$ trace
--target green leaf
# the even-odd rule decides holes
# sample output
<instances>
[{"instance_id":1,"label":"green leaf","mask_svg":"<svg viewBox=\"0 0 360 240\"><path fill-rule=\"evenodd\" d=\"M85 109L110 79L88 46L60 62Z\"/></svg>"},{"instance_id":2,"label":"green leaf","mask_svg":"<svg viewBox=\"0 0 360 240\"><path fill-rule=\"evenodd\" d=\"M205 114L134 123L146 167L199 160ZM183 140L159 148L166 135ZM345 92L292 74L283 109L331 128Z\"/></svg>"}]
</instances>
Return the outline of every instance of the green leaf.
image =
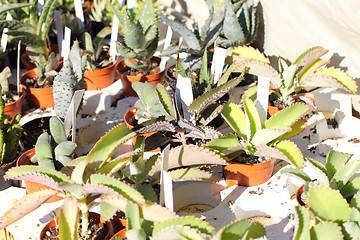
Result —
<instances>
[{"instance_id":1,"label":"green leaf","mask_svg":"<svg viewBox=\"0 0 360 240\"><path fill-rule=\"evenodd\" d=\"M340 190L341 194L345 197L343 198L348 198L350 197L360 190L360 176L354 178L353 179L346 183L344 187Z\"/></svg>"},{"instance_id":2,"label":"green leaf","mask_svg":"<svg viewBox=\"0 0 360 240\"><path fill-rule=\"evenodd\" d=\"M186 168L181 169L178 169L171 171L168 172L171 177L173 181L180 181L195 180L210 181L214 181L219 180L218 177L217 177L211 173L206 171L194 168Z\"/></svg>"},{"instance_id":3,"label":"green leaf","mask_svg":"<svg viewBox=\"0 0 360 240\"><path fill-rule=\"evenodd\" d=\"M177 226L181 225L182 226L188 226L188 227L196 229L203 233L208 234L214 234L214 230L212 226L211 226L206 222L200 219L193 216L183 216L177 218L161 222L162 223L157 223L154 225L153 234L154 236L158 234L163 230L171 226Z\"/></svg>"},{"instance_id":4,"label":"green leaf","mask_svg":"<svg viewBox=\"0 0 360 240\"><path fill-rule=\"evenodd\" d=\"M244 106L245 114L247 122L247 137L248 141L251 141L255 133L261 129L262 129L261 123L260 119L259 114L252 100L245 98L244 101Z\"/></svg>"},{"instance_id":5,"label":"green leaf","mask_svg":"<svg viewBox=\"0 0 360 240\"><path fill-rule=\"evenodd\" d=\"M333 221L337 222L338 221L345 222L349 220L350 214L350 207L346 201L342 196L339 191L326 187L317 186L309 189L307 193L307 197L309 204L310 209L316 216L325 221Z\"/></svg>"},{"instance_id":6,"label":"green leaf","mask_svg":"<svg viewBox=\"0 0 360 240\"><path fill-rule=\"evenodd\" d=\"M124 39L127 46L135 51L139 51L144 49L146 45L146 40L144 34L140 28L134 23L130 17L127 12L123 15L124 25L123 23L124 35Z\"/></svg>"},{"instance_id":7,"label":"green leaf","mask_svg":"<svg viewBox=\"0 0 360 240\"><path fill-rule=\"evenodd\" d=\"M307 158L308 162L310 163L310 167L314 173L317 180L318 181L326 185L327 186L329 186L329 180L327 176L327 172L324 166L319 162L313 159L309 158Z\"/></svg>"},{"instance_id":8,"label":"green leaf","mask_svg":"<svg viewBox=\"0 0 360 240\"><path fill-rule=\"evenodd\" d=\"M358 192L353 196L352 200L351 198L350 206L358 209L359 211L360 209L360 192Z\"/></svg>"},{"instance_id":9,"label":"green leaf","mask_svg":"<svg viewBox=\"0 0 360 240\"><path fill-rule=\"evenodd\" d=\"M223 137L217 138L212 140L205 145L205 146L219 151L222 152L227 149L233 147L240 145L240 143L238 137L234 134L228 134Z\"/></svg>"},{"instance_id":10,"label":"green leaf","mask_svg":"<svg viewBox=\"0 0 360 240\"><path fill-rule=\"evenodd\" d=\"M38 166L22 165L24 166L19 166L15 168L10 168L6 173L4 177L4 178L8 179L12 179L14 180L18 179L20 180L23 176L30 175L35 174L33 173L41 174L45 175L49 177L57 183L66 182L70 181L70 178L64 174L60 172L53 169ZM36 180L35 178L34 181Z\"/></svg>"},{"instance_id":11,"label":"green leaf","mask_svg":"<svg viewBox=\"0 0 360 240\"><path fill-rule=\"evenodd\" d=\"M359 223L353 222L346 222L343 224L343 228L346 233L344 233L345 237L344 239L358 239L360 235L360 230ZM339 236L340 238L340 235L336 235ZM333 237L335 237L334 234ZM338 239L340 239L339 237ZM330 237L330 234L329 235Z\"/></svg>"},{"instance_id":12,"label":"green leaf","mask_svg":"<svg viewBox=\"0 0 360 240\"><path fill-rule=\"evenodd\" d=\"M157 23L157 19L152 2L152 0L144 0L144 4L139 16L139 22L143 30L143 32L146 32L146 40L148 41L155 38L158 32L158 31L156 23Z\"/></svg>"},{"instance_id":13,"label":"green leaf","mask_svg":"<svg viewBox=\"0 0 360 240\"><path fill-rule=\"evenodd\" d=\"M336 189L341 190L344 186L357 172L360 168L360 160L356 160L358 161L353 161L347 164L336 172L331 181L330 184L333 188L336 187Z\"/></svg>"},{"instance_id":14,"label":"green leaf","mask_svg":"<svg viewBox=\"0 0 360 240\"><path fill-rule=\"evenodd\" d=\"M329 180L334 176L336 172L344 166L348 161L351 158L352 154L349 154L336 151L332 150L331 149L328 153L326 160L326 169Z\"/></svg>"},{"instance_id":15,"label":"green leaf","mask_svg":"<svg viewBox=\"0 0 360 240\"><path fill-rule=\"evenodd\" d=\"M226 11L224 19L223 26L224 36L228 39L234 41L240 40L241 42L245 42L245 38L243 30L234 11L233 7L231 2L229 1L226 7Z\"/></svg>"},{"instance_id":16,"label":"green leaf","mask_svg":"<svg viewBox=\"0 0 360 240\"><path fill-rule=\"evenodd\" d=\"M140 210L138 205L128 202L126 206L126 213L125 211L127 218L127 231L134 229L140 229L141 227Z\"/></svg>"},{"instance_id":17,"label":"green leaf","mask_svg":"<svg viewBox=\"0 0 360 240\"><path fill-rule=\"evenodd\" d=\"M77 239L78 235L78 214L79 212L77 206L77 201L75 198L65 197L63 206L60 210L59 219L59 230L60 238L63 239Z\"/></svg>"},{"instance_id":18,"label":"green leaf","mask_svg":"<svg viewBox=\"0 0 360 240\"><path fill-rule=\"evenodd\" d=\"M297 167L298 167L302 168L304 165L304 158L301 151L294 142L288 141L290 140L285 140L280 142L275 145L275 148L281 151L291 162L293 164Z\"/></svg>"},{"instance_id":19,"label":"green leaf","mask_svg":"<svg viewBox=\"0 0 360 240\"><path fill-rule=\"evenodd\" d=\"M30 6L33 4L31 3L8 3L6 4L0 5L0 14L1 14L8 11L21 8Z\"/></svg>"},{"instance_id":20,"label":"green leaf","mask_svg":"<svg viewBox=\"0 0 360 240\"><path fill-rule=\"evenodd\" d=\"M335 81L332 85L348 91L354 94L357 92L357 88L358 88L355 80L349 75L345 72L340 69L332 67L328 68L319 69L317 72L316 70L316 75L324 75L329 76Z\"/></svg>"},{"instance_id":21,"label":"green leaf","mask_svg":"<svg viewBox=\"0 0 360 240\"><path fill-rule=\"evenodd\" d=\"M343 239L343 235L341 229L341 227L337 224L333 222L320 222L311 228L310 232L311 234L311 239L317 240L328 239Z\"/></svg>"},{"instance_id":22,"label":"green leaf","mask_svg":"<svg viewBox=\"0 0 360 240\"><path fill-rule=\"evenodd\" d=\"M264 144L270 145L272 141L283 135L291 130L291 128L285 126L283 127L278 126L280 127L275 128L271 128L261 129L257 131L256 132L253 137L251 141L251 142L254 146L258 146Z\"/></svg>"},{"instance_id":23,"label":"green leaf","mask_svg":"<svg viewBox=\"0 0 360 240\"><path fill-rule=\"evenodd\" d=\"M113 217L116 213L118 210L118 209L110 204L106 203L107 202L102 202L100 205L100 211L102 218L106 221L107 221L113 218Z\"/></svg>"},{"instance_id":24,"label":"green leaf","mask_svg":"<svg viewBox=\"0 0 360 240\"><path fill-rule=\"evenodd\" d=\"M268 128L280 126L291 126L299 119L303 116L309 111L309 107L307 105L300 103L296 103L279 111L265 121L264 126L266 128Z\"/></svg>"},{"instance_id":25,"label":"green leaf","mask_svg":"<svg viewBox=\"0 0 360 240\"><path fill-rule=\"evenodd\" d=\"M297 217L297 221L295 227L295 231L294 235L293 240L310 240L310 233L309 220L310 216L309 211L307 208L303 207L295 206L296 215Z\"/></svg>"},{"instance_id":26,"label":"green leaf","mask_svg":"<svg viewBox=\"0 0 360 240\"><path fill-rule=\"evenodd\" d=\"M240 138L242 138L246 139L247 133L247 125L245 115L244 113L239 106L234 103L229 103L225 104L221 114L229 125L236 133Z\"/></svg>"},{"instance_id":27,"label":"green leaf","mask_svg":"<svg viewBox=\"0 0 360 240\"><path fill-rule=\"evenodd\" d=\"M168 114L175 119L176 119L176 115L173 104L172 105L172 100L169 95L167 91L163 85L162 84L158 84L156 85L156 89L158 96L158 97L163 106Z\"/></svg>"},{"instance_id":28,"label":"green leaf","mask_svg":"<svg viewBox=\"0 0 360 240\"><path fill-rule=\"evenodd\" d=\"M238 220L227 225L220 229L212 239L213 240L219 240L223 239L230 240L234 240L243 239L243 238L247 239L247 236L251 228L252 223L248 220ZM258 225L256 228L260 231L256 233L252 232L250 232L256 236L256 238L261 237L265 235L265 231L264 227L259 227L262 225Z\"/></svg>"},{"instance_id":29,"label":"green leaf","mask_svg":"<svg viewBox=\"0 0 360 240\"><path fill-rule=\"evenodd\" d=\"M289 173L301 178L302 179L307 182L310 182L312 180L304 171L297 168L285 168L281 170L284 173Z\"/></svg>"}]
</instances>

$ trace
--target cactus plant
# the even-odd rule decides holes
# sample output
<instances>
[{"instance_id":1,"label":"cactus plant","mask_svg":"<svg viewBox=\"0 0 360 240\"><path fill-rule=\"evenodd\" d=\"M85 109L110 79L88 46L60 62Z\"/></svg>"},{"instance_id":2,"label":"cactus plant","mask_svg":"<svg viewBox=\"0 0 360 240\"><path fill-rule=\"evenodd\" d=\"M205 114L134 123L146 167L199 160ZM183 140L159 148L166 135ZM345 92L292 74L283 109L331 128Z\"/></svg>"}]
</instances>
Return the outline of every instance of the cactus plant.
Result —
<instances>
[{"instance_id":1,"label":"cactus plant","mask_svg":"<svg viewBox=\"0 0 360 240\"><path fill-rule=\"evenodd\" d=\"M22 127L18 124L20 120L21 116L19 114L15 115L13 119L8 115L6 115L4 111L5 105L4 99L0 97L0 130L1 128L0 135L0 167L14 160L16 156L19 146L19 142L21 135L22 131Z\"/></svg>"},{"instance_id":2,"label":"cactus plant","mask_svg":"<svg viewBox=\"0 0 360 240\"><path fill-rule=\"evenodd\" d=\"M117 52L125 58L125 63L128 67L137 69L141 68L150 69L151 65L151 60L157 48L159 39L159 34L157 24L157 17L154 10L153 4L151 0L145 0L144 5L140 13L138 20L134 22L134 18L128 10L123 14L113 6L114 12L119 19L123 29L124 33L124 41L116 41L117 48ZM133 62L128 59L135 59L137 62Z\"/></svg>"},{"instance_id":3,"label":"cactus plant","mask_svg":"<svg viewBox=\"0 0 360 240\"><path fill-rule=\"evenodd\" d=\"M207 147L218 150L224 153L230 158L237 157L241 155L262 157L282 159L298 167L302 167L304 163L303 156L297 145L287 139L301 132L304 128L306 122L302 117L308 112L309 108L307 105L299 103L288 107L277 113L268 119L263 123L261 123L258 111L251 99L245 97L244 104L244 111L237 105L233 103L229 103L225 105L221 113L229 125L235 132L213 140L206 144Z\"/></svg>"},{"instance_id":4,"label":"cactus plant","mask_svg":"<svg viewBox=\"0 0 360 240\"><path fill-rule=\"evenodd\" d=\"M65 61L64 66L54 80L53 91L54 102L55 104L54 109L57 115L62 118L65 118L71 102L74 92L78 90L85 89L84 77L84 73L86 60L86 56L80 56L80 50L78 41L75 41L72 47L71 52L67 61Z\"/></svg>"},{"instance_id":5,"label":"cactus plant","mask_svg":"<svg viewBox=\"0 0 360 240\"><path fill-rule=\"evenodd\" d=\"M308 189L314 186L327 186L337 190L342 194L344 198L349 199L357 192L360 190L360 177L355 175L360 168L360 160L350 161L352 154L342 153L334 150L330 150L327 156L325 165L311 158L307 158L310 167L315 174L315 178L313 179L303 170L299 169L289 168L284 169L283 172L291 174L296 176L302 179L306 182L304 186L304 191L306 195Z\"/></svg>"},{"instance_id":6,"label":"cactus plant","mask_svg":"<svg viewBox=\"0 0 360 240\"><path fill-rule=\"evenodd\" d=\"M59 170L68 163L72 161L74 152L77 146L77 144L71 141L67 141L67 138L63 124L59 118L55 116L51 117L49 122L50 128L50 135L46 131L39 136L35 145L35 156L30 160L34 163L38 163L40 166L47 167L53 169Z\"/></svg>"},{"instance_id":7,"label":"cactus plant","mask_svg":"<svg viewBox=\"0 0 360 240\"><path fill-rule=\"evenodd\" d=\"M357 89L356 81L345 72L337 68L331 67L325 67L328 62L320 58L329 51L322 47L318 46L309 49L303 53L289 66L284 59L279 58L279 71L275 70L271 65L269 59L257 50L251 47L241 46L232 50L231 54L237 66L237 71L245 71L251 74L264 76L270 78L271 87L270 94L270 100L274 101L279 100L287 105L289 105L300 100L301 101L314 105L314 96L303 88L327 87L338 88L351 93L356 93ZM243 96L255 96L256 90L250 88Z\"/></svg>"}]
</instances>

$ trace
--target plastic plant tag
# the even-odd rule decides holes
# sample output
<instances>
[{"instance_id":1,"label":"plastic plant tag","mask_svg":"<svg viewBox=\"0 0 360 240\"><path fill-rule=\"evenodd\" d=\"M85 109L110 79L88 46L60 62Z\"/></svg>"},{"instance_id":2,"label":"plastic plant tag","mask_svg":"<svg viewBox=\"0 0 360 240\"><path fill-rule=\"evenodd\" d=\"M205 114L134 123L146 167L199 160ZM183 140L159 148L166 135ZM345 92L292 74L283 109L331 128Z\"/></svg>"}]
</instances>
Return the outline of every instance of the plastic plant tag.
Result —
<instances>
[{"instance_id":1,"label":"plastic plant tag","mask_svg":"<svg viewBox=\"0 0 360 240\"><path fill-rule=\"evenodd\" d=\"M77 18L79 29L82 29L84 26L84 16L82 6L81 0L74 0L75 9L75 13Z\"/></svg>"},{"instance_id":2,"label":"plastic plant tag","mask_svg":"<svg viewBox=\"0 0 360 240\"><path fill-rule=\"evenodd\" d=\"M210 76L210 80L213 76L214 78L213 83L216 84L220 78L222 73L223 68L225 59L227 55L227 49L226 49L219 47L215 47L213 56L212 61Z\"/></svg>"},{"instance_id":3,"label":"plastic plant tag","mask_svg":"<svg viewBox=\"0 0 360 240\"><path fill-rule=\"evenodd\" d=\"M169 210L174 211L174 207L173 192L173 182L171 177L168 173L167 171L162 171L163 178L163 182L164 196L164 200L165 208L166 206Z\"/></svg>"},{"instance_id":4,"label":"plastic plant tag","mask_svg":"<svg viewBox=\"0 0 360 240\"><path fill-rule=\"evenodd\" d=\"M9 30L8 28L4 28L3 31L3 33L1 37L1 46L3 50L4 53L6 50L8 39L8 34L6 34ZM12 20L12 16L8 13L7 12L6 19L7 20Z\"/></svg>"},{"instance_id":5,"label":"plastic plant tag","mask_svg":"<svg viewBox=\"0 0 360 240\"><path fill-rule=\"evenodd\" d=\"M120 23L119 20L115 14L114 13L113 20L112 29L110 43L110 55L114 61L116 58L116 42L118 38L118 34L119 26Z\"/></svg>"},{"instance_id":6,"label":"plastic plant tag","mask_svg":"<svg viewBox=\"0 0 360 240\"><path fill-rule=\"evenodd\" d=\"M65 27L65 31L64 38L62 44L62 50L61 54L63 57L63 61L65 62L68 58L69 53L70 49L71 33L71 29L67 27Z\"/></svg>"},{"instance_id":7,"label":"plastic plant tag","mask_svg":"<svg viewBox=\"0 0 360 240\"><path fill-rule=\"evenodd\" d=\"M44 4L44 0L38 0L38 2L39 14L40 14L43 8Z\"/></svg>"},{"instance_id":8,"label":"plastic plant tag","mask_svg":"<svg viewBox=\"0 0 360 240\"><path fill-rule=\"evenodd\" d=\"M62 52L62 48L63 32L61 17L61 14L59 10L55 10L54 13L55 18L55 22L57 34L58 49L61 54Z\"/></svg>"},{"instance_id":9,"label":"plastic plant tag","mask_svg":"<svg viewBox=\"0 0 360 240\"><path fill-rule=\"evenodd\" d=\"M17 73L16 71L17 77L16 75L17 79L17 91L19 98L20 96L20 58L21 44L21 40L19 40L18 44L17 59Z\"/></svg>"},{"instance_id":10,"label":"plastic plant tag","mask_svg":"<svg viewBox=\"0 0 360 240\"><path fill-rule=\"evenodd\" d=\"M339 94L335 93L331 94L331 99L338 101L339 105L339 110L341 110L345 115L346 116L352 116L352 101L350 95L345 94L341 94Z\"/></svg>"},{"instance_id":11,"label":"plastic plant tag","mask_svg":"<svg viewBox=\"0 0 360 240\"><path fill-rule=\"evenodd\" d=\"M168 168L169 155L170 145L169 143L163 150L161 156L161 164L160 181L160 204L163 205L165 204L165 194L164 190L165 190L163 182L164 181L164 177L163 172L167 172Z\"/></svg>"},{"instance_id":12,"label":"plastic plant tag","mask_svg":"<svg viewBox=\"0 0 360 240\"><path fill-rule=\"evenodd\" d=\"M64 127L65 129L66 135L69 135L71 127L73 129L72 133L72 141L75 142L76 132L76 113L80 105L85 89L81 89L83 90L76 90L74 94L71 101L70 106L66 115L64 123Z\"/></svg>"},{"instance_id":13,"label":"plastic plant tag","mask_svg":"<svg viewBox=\"0 0 360 240\"><path fill-rule=\"evenodd\" d=\"M258 77L257 96L256 107L259 113L260 120L262 124L264 123L267 118L268 101L269 97L269 91L270 79L266 77L260 76Z\"/></svg>"},{"instance_id":14,"label":"plastic plant tag","mask_svg":"<svg viewBox=\"0 0 360 240\"><path fill-rule=\"evenodd\" d=\"M166 38L165 38L163 50L167 49L170 46L173 32L172 31L171 27L169 26L168 25L167 31ZM162 72L165 68L167 60L168 62L169 57L162 57L161 60L160 65L160 69Z\"/></svg>"},{"instance_id":15,"label":"plastic plant tag","mask_svg":"<svg viewBox=\"0 0 360 240\"><path fill-rule=\"evenodd\" d=\"M121 9L125 4L125 0L118 0L118 2Z\"/></svg>"},{"instance_id":16,"label":"plastic plant tag","mask_svg":"<svg viewBox=\"0 0 360 240\"><path fill-rule=\"evenodd\" d=\"M132 9L137 7L136 0L127 0L127 9Z\"/></svg>"},{"instance_id":17,"label":"plastic plant tag","mask_svg":"<svg viewBox=\"0 0 360 240\"><path fill-rule=\"evenodd\" d=\"M190 116L191 117L189 110L188 112L188 107L193 101L194 100L193 95L191 82L190 78L187 78L183 77L179 74L178 73L177 78L176 91L178 91L180 96L180 100L182 104L181 104L183 108L184 118L186 120L190 120Z\"/></svg>"}]
</instances>

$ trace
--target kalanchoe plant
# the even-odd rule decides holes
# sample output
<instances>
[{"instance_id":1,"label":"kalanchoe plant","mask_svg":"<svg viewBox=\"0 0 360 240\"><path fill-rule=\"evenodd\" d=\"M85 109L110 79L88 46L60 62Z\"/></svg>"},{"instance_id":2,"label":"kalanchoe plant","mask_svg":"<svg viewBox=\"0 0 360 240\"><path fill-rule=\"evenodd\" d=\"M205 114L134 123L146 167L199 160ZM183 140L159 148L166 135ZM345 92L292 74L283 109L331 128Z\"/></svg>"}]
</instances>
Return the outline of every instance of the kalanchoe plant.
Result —
<instances>
[{"instance_id":1,"label":"kalanchoe plant","mask_svg":"<svg viewBox=\"0 0 360 240\"><path fill-rule=\"evenodd\" d=\"M330 150L327 156L325 165L313 159L309 158L307 159L311 170L312 170L315 175L312 179L304 170L291 168L287 168L282 170L283 172L292 174L302 179L306 182L304 186L304 191L305 195L310 188L314 186L323 186L330 187L336 190L340 191L344 198L351 200L351 198L354 194L360 190L360 177L355 175L360 168L360 160L350 161L352 154L343 153L332 150Z\"/></svg>"},{"instance_id":2,"label":"kalanchoe plant","mask_svg":"<svg viewBox=\"0 0 360 240\"><path fill-rule=\"evenodd\" d=\"M9 81L11 77L11 71L9 67L5 67L1 73L0 74L0 81L1 91L1 95L5 102L5 104L7 104L15 101L19 99L19 96L16 94L14 94L14 91L10 91L9 86Z\"/></svg>"},{"instance_id":3,"label":"kalanchoe plant","mask_svg":"<svg viewBox=\"0 0 360 240\"><path fill-rule=\"evenodd\" d=\"M233 59L237 66L237 71L244 71L250 74L260 76L264 76L270 78L271 87L270 94L270 100L273 101L281 100L286 106L298 101L302 101L314 105L314 96L304 89L305 88L327 87L338 88L351 93L356 93L357 89L356 81L345 72L337 68L331 67L326 67L326 64L330 62L320 58L329 51L319 46L310 49L301 54L291 65L288 65L284 59L279 58L279 71L272 67L268 58L257 50L251 47L242 46L232 50ZM256 96L256 87L247 91L243 96Z\"/></svg>"},{"instance_id":4,"label":"kalanchoe plant","mask_svg":"<svg viewBox=\"0 0 360 240\"><path fill-rule=\"evenodd\" d=\"M309 189L307 197L309 208L295 206L296 214L296 224L293 239L309 239L313 240L320 239L344 239L349 240L358 238L360 231L360 193L356 191L349 204L346 200L338 191L329 187L321 186L316 186ZM316 220L314 221L310 221L310 214Z\"/></svg>"},{"instance_id":5,"label":"kalanchoe plant","mask_svg":"<svg viewBox=\"0 0 360 240\"><path fill-rule=\"evenodd\" d=\"M22 131L22 127L18 124L21 118L19 114L15 115L13 119L8 115L6 115L4 111L5 103L3 98L0 98L0 136L0 166L9 163L15 159L19 146L19 142L21 135Z\"/></svg>"},{"instance_id":6,"label":"kalanchoe plant","mask_svg":"<svg viewBox=\"0 0 360 240\"><path fill-rule=\"evenodd\" d=\"M135 19L136 22L134 22L134 18L128 10L123 14L119 13L121 12L114 7L113 8L114 12L119 19L123 29L124 39L123 41L117 41L117 52L125 58L125 63L128 67L137 69L142 68L149 69L151 66L151 60L157 48L159 39L159 33L157 25L157 16L155 13L153 5L151 0L145 0L144 5L140 13L138 20ZM135 59L135 62L130 61L129 59Z\"/></svg>"},{"instance_id":7,"label":"kalanchoe plant","mask_svg":"<svg viewBox=\"0 0 360 240\"><path fill-rule=\"evenodd\" d=\"M39 136L35 145L35 156L30 160L34 163L38 163L39 166L45 167L58 170L58 171L66 165L73 160L73 155L77 146L76 142L68 141L62 121L58 117L54 116L50 118L49 124L50 130L50 135L46 131Z\"/></svg>"},{"instance_id":8,"label":"kalanchoe plant","mask_svg":"<svg viewBox=\"0 0 360 240\"><path fill-rule=\"evenodd\" d=\"M302 117L307 113L309 109L307 105L298 103L288 107L280 111L262 123L260 119L259 114L254 104L251 99L245 97L244 104L244 112L239 105L232 103L225 104L221 114L235 133L229 134L213 140L205 145L208 147L221 151L230 158L237 157L240 162L247 163L248 157L259 157L280 159L284 160L298 167L303 167L304 161L303 156L299 148L292 142L287 139L296 135L304 129L306 122ZM243 160L240 156L244 156Z\"/></svg>"},{"instance_id":9,"label":"kalanchoe plant","mask_svg":"<svg viewBox=\"0 0 360 240\"><path fill-rule=\"evenodd\" d=\"M74 41L68 60L65 62L63 67L54 80L53 89L53 95L55 104L54 109L57 115L62 118L65 118L69 108L74 93L78 90L85 89L84 77L84 73L86 61L86 56L80 56L80 49L78 41Z\"/></svg>"},{"instance_id":10,"label":"kalanchoe plant","mask_svg":"<svg viewBox=\"0 0 360 240\"><path fill-rule=\"evenodd\" d=\"M89 211L92 206L99 201L99 197L106 198L113 198L125 205L117 206L115 200L112 205L101 203L101 214L105 220L111 219L117 210L125 211L124 207L129 202L142 206L144 218L150 221L163 221L177 217L177 215L155 203L149 204L139 192L127 184L112 176L119 170L133 153L127 153L114 159L111 159L112 154L123 144L131 138L135 133L127 129L126 124L121 124L111 130L97 142L87 156L80 157L65 166L61 172L52 169L39 166L22 166L9 169L6 174L6 179L10 179L29 180L49 186L56 190L44 190L27 195L12 205L4 214L0 216L0 229L5 227L34 210L50 198L56 195L60 195L64 196L64 203L60 210L59 221L59 228L61 239L76 239L80 236L86 239L89 223ZM78 228L81 219L81 229Z\"/></svg>"},{"instance_id":11,"label":"kalanchoe plant","mask_svg":"<svg viewBox=\"0 0 360 240\"><path fill-rule=\"evenodd\" d=\"M86 68L90 70L94 70L107 67L108 66L112 64L113 64L114 59L110 60L109 49L110 49L109 44L104 43L104 38L110 34L111 34L111 28L109 27L104 27L95 37L93 40L90 34L86 32L84 36L85 40L85 46L87 63Z\"/></svg>"}]
</instances>

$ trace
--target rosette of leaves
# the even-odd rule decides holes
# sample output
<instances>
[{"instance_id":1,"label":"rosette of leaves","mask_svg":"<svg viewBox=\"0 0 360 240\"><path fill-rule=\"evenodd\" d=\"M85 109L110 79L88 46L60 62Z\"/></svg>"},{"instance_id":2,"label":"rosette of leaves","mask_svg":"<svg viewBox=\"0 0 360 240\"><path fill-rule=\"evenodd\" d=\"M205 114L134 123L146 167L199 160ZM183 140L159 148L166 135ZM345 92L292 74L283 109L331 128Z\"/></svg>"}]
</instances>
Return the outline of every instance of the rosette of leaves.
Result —
<instances>
[{"instance_id":1,"label":"rosette of leaves","mask_svg":"<svg viewBox=\"0 0 360 240\"><path fill-rule=\"evenodd\" d=\"M123 14L113 6L114 12L119 19L123 30L123 41L117 41L116 44L118 53L125 58L125 63L128 67L136 69L145 68L149 69L151 66L151 60L157 48L159 39L159 33L157 25L157 16L154 10L152 0L145 0L144 5L137 19L133 16L129 10L128 10ZM129 61L134 58L135 62Z\"/></svg>"},{"instance_id":2,"label":"rosette of leaves","mask_svg":"<svg viewBox=\"0 0 360 240\"><path fill-rule=\"evenodd\" d=\"M360 168L360 160L350 160L353 155L332 150L330 150L327 156L325 165L311 158L307 158L310 167L315 175L315 178L313 179L302 169L287 168L282 170L283 172L291 174L300 178L305 181L304 188L305 195L309 189L314 186L324 186L332 188L339 191L345 199L351 200L354 194L360 190L360 177L355 175Z\"/></svg>"},{"instance_id":3,"label":"rosette of leaves","mask_svg":"<svg viewBox=\"0 0 360 240\"><path fill-rule=\"evenodd\" d=\"M251 47L241 46L232 50L231 54L237 66L237 71L270 78L271 87L270 94L270 100L279 100L287 106L295 102L301 101L315 106L314 99L314 95L307 91L308 88L327 87L337 88L353 94L357 92L357 85L353 78L343 71L337 68L325 66L330 62L320 58L329 51L322 47L318 46L309 49L300 55L292 64L288 65L284 59L279 58L279 71L272 67L268 58L257 50ZM244 96L255 98L256 94L256 86L245 92Z\"/></svg>"},{"instance_id":4,"label":"rosette of leaves","mask_svg":"<svg viewBox=\"0 0 360 240\"><path fill-rule=\"evenodd\" d=\"M274 158L284 160L291 164L293 164L297 167L303 167L304 159L300 150L294 142L286 140L302 132L307 122L302 117L309 111L309 107L305 104L299 103L290 106L280 111L262 123L260 119L258 111L251 99L245 97L243 105L244 111L240 106L233 103L227 103L222 110L221 114L234 132L219 138L213 140L206 144L207 147L218 150L226 155L229 159L241 156L250 156L270 158Z\"/></svg>"},{"instance_id":5,"label":"rosette of leaves","mask_svg":"<svg viewBox=\"0 0 360 240\"><path fill-rule=\"evenodd\" d=\"M54 11L56 6L57 0L48 0L44 1L44 5L39 16L39 12L38 1L34 0L29 3L14 3L6 5L0 9L0 13L8 11L19 10L24 7L29 7L28 12L28 18L22 16L22 19L4 20L0 20L0 27L9 29L8 35L12 37L12 41L18 42L20 40L25 45L32 48L34 51L40 55L44 55L45 59L49 58L48 57L47 46L47 39L50 27L54 17Z\"/></svg>"},{"instance_id":6,"label":"rosette of leaves","mask_svg":"<svg viewBox=\"0 0 360 240\"><path fill-rule=\"evenodd\" d=\"M80 49L78 41L74 41L69 57L65 62L63 67L55 78L53 86L53 95L55 104L54 109L57 115L62 118L65 118L71 103L72 98L74 93L78 90L85 89L84 77L84 73L86 61L86 55L80 56Z\"/></svg>"},{"instance_id":7,"label":"rosette of leaves","mask_svg":"<svg viewBox=\"0 0 360 240\"><path fill-rule=\"evenodd\" d=\"M294 235L293 239L308 239L312 240L319 239L344 239L348 240L353 239L357 239L360 233L360 196L359 191L355 193L351 201L348 203L344 197L340 193L340 192L330 187L322 186L314 186L308 190L307 200L309 208L296 206L295 208L296 212L296 222ZM316 220L311 220L310 216L311 216Z\"/></svg>"}]
</instances>

